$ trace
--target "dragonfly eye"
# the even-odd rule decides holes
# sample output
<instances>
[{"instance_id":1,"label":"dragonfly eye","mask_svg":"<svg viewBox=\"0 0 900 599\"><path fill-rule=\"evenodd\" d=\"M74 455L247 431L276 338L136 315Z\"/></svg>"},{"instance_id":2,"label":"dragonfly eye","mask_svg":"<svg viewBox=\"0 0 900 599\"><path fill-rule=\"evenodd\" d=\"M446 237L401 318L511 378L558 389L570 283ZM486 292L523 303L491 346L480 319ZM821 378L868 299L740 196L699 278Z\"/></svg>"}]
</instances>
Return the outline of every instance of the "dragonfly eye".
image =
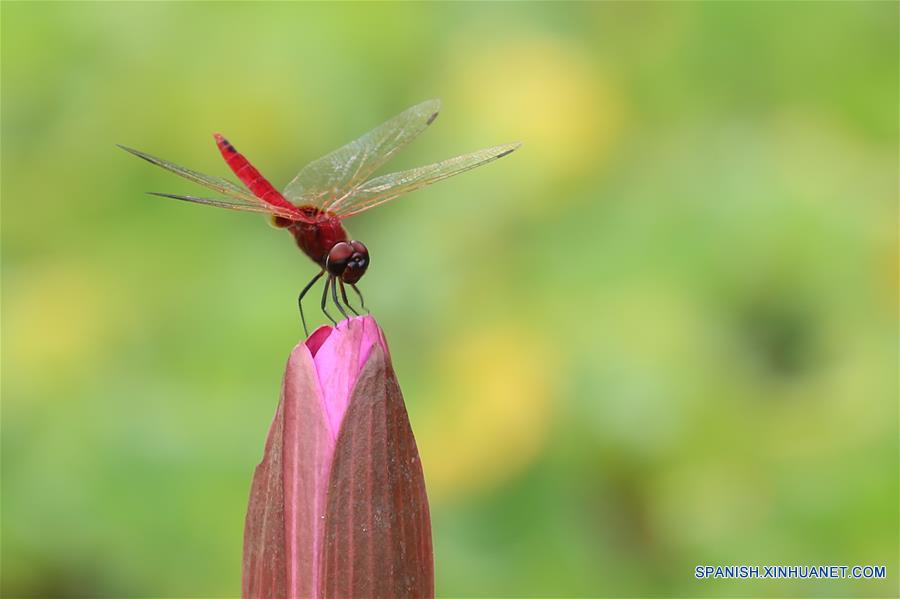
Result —
<instances>
[{"instance_id":1,"label":"dragonfly eye","mask_svg":"<svg viewBox=\"0 0 900 599\"><path fill-rule=\"evenodd\" d=\"M365 274L369 264L369 254L365 245L358 241L351 241L350 245L353 251L341 276L342 280L347 283L354 284Z\"/></svg>"},{"instance_id":2,"label":"dragonfly eye","mask_svg":"<svg viewBox=\"0 0 900 599\"><path fill-rule=\"evenodd\" d=\"M339 276L343 273L354 254L354 250L350 244L346 242L339 242L331 248L326 259L326 268L331 275Z\"/></svg>"}]
</instances>

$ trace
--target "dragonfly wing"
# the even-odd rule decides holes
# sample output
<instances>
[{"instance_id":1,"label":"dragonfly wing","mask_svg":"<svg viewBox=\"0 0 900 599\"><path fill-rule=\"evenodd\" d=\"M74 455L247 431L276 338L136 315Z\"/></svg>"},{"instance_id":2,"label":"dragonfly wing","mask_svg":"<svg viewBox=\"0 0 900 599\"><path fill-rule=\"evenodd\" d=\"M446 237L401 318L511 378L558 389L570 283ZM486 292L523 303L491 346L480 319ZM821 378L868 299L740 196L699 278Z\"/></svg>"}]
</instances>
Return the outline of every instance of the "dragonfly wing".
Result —
<instances>
[{"instance_id":1,"label":"dragonfly wing","mask_svg":"<svg viewBox=\"0 0 900 599\"><path fill-rule=\"evenodd\" d=\"M431 124L436 117L440 108L440 101L435 99L424 102L410 108L341 148L307 165L286 187L283 194L288 200L299 206L308 205L327 210L367 179L398 151L414 139Z\"/></svg>"},{"instance_id":2,"label":"dragonfly wing","mask_svg":"<svg viewBox=\"0 0 900 599\"><path fill-rule=\"evenodd\" d=\"M147 192L152 195L191 202L210 205L229 209L267 214L281 217L292 220L298 220L297 213L285 208L262 203L258 201L254 202L234 199L235 198L203 198L192 196L153 192Z\"/></svg>"},{"instance_id":3,"label":"dragonfly wing","mask_svg":"<svg viewBox=\"0 0 900 599\"><path fill-rule=\"evenodd\" d=\"M420 188L472 169L507 155L521 146L520 142L484 149L452 158L433 164L404 171L384 175L368 181L356 189L349 195L334 204L330 209L341 218L346 218Z\"/></svg>"},{"instance_id":4,"label":"dragonfly wing","mask_svg":"<svg viewBox=\"0 0 900 599\"><path fill-rule=\"evenodd\" d=\"M118 145L124 150L149 162L172 172L182 177L236 200L245 201L261 204L265 203L237 185L225 179L200 173L132 148Z\"/></svg>"}]
</instances>

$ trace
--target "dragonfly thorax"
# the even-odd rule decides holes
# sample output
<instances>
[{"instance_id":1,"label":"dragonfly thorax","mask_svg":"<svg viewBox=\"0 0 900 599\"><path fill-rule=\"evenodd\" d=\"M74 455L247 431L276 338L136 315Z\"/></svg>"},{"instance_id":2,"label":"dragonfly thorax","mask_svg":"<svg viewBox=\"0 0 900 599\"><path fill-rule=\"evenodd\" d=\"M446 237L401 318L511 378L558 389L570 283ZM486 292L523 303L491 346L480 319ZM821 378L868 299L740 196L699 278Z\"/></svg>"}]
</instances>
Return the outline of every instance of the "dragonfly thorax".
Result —
<instances>
[{"instance_id":1,"label":"dragonfly thorax","mask_svg":"<svg viewBox=\"0 0 900 599\"><path fill-rule=\"evenodd\" d=\"M292 233L299 248L315 262L324 268L326 264L326 260L331 249L337 244L348 240L348 236L339 218L318 211L311 215L311 222L295 221L289 224L286 228Z\"/></svg>"}]
</instances>

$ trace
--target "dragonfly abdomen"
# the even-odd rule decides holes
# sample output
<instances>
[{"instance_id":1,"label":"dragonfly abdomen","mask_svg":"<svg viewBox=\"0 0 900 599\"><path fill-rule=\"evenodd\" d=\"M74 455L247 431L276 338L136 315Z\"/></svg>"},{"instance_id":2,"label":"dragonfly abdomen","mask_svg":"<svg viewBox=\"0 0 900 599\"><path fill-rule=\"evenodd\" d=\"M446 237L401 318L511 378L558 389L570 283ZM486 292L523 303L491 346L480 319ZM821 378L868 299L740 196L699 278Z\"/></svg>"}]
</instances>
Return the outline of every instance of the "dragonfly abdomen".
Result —
<instances>
[{"instance_id":1,"label":"dragonfly abdomen","mask_svg":"<svg viewBox=\"0 0 900 599\"><path fill-rule=\"evenodd\" d=\"M220 134L216 133L214 137L221 154L230 168L255 196L270 204L295 210L296 208L289 202L259 172L242 154L238 152L230 142Z\"/></svg>"}]
</instances>

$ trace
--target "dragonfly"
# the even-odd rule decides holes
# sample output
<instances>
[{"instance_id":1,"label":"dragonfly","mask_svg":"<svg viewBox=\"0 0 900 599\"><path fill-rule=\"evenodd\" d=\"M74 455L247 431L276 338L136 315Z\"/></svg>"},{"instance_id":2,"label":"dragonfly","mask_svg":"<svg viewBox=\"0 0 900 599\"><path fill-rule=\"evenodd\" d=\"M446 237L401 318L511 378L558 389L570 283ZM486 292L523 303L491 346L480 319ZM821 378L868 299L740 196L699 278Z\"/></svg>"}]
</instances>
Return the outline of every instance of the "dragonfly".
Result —
<instances>
[{"instance_id":1,"label":"dragonfly","mask_svg":"<svg viewBox=\"0 0 900 599\"><path fill-rule=\"evenodd\" d=\"M328 293L344 319L350 318L344 306L354 314L360 315L348 300L345 286L351 287L359 297L361 307L366 311L365 302L357 284L370 266L370 253L362 242L350 238L343 225L344 220L421 188L464 172L508 155L521 146L518 142L482 149L424 166L378 176L372 176L400 150L412 141L435 121L440 109L440 100L434 99L415 105L340 148L308 164L279 192L222 134L214 133L216 145L229 168L242 183L243 187L223 178L198 172L135 149L119 145L123 150L215 192L215 198L156 192L147 192L152 195L234 210L261 213L269 216L273 225L291 232L297 245L321 270L301 289L297 301L304 332L308 335L302 300L318 280L327 274L320 304L323 313L334 325L338 324L327 310Z\"/></svg>"}]
</instances>

